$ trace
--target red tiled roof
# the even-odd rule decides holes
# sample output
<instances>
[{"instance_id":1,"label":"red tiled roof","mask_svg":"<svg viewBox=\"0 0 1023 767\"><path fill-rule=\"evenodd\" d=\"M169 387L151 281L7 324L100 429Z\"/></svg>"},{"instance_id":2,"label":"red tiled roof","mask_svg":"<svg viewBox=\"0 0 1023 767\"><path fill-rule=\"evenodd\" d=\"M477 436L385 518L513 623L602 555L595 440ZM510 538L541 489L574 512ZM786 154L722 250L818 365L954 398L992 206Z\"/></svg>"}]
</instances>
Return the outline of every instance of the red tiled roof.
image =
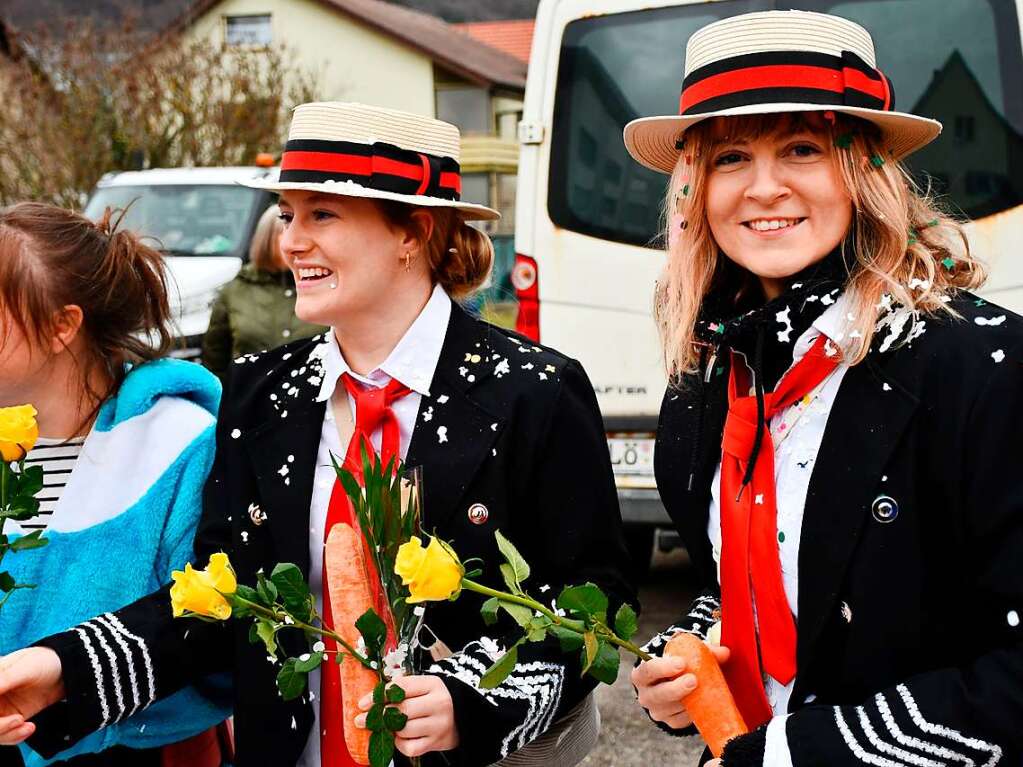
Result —
<instances>
[{"instance_id":1,"label":"red tiled roof","mask_svg":"<svg viewBox=\"0 0 1023 767\"><path fill-rule=\"evenodd\" d=\"M522 60L465 34L438 17L381 0L316 0L321 4L348 16L423 53L444 69L478 84L498 85L524 91L526 68ZM176 25L179 29L193 22L199 17L219 4L223 0L196 0Z\"/></svg>"},{"instance_id":2,"label":"red tiled roof","mask_svg":"<svg viewBox=\"0 0 1023 767\"><path fill-rule=\"evenodd\" d=\"M451 25L466 33L477 40L507 53L528 64L535 23L535 19L524 19L522 20L509 20L459 23Z\"/></svg>"}]
</instances>

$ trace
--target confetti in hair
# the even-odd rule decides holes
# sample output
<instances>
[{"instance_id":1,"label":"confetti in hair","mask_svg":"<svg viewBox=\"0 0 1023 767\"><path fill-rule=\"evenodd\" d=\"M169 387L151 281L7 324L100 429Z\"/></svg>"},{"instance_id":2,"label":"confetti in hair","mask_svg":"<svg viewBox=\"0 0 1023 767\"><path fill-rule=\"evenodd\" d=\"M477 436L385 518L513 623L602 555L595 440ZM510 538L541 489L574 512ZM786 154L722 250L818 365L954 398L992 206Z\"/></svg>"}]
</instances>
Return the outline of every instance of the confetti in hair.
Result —
<instances>
[{"instance_id":1,"label":"confetti in hair","mask_svg":"<svg viewBox=\"0 0 1023 767\"><path fill-rule=\"evenodd\" d=\"M851 148L853 141L854 135L851 131L837 136L834 143L838 148L845 149Z\"/></svg>"},{"instance_id":2,"label":"confetti in hair","mask_svg":"<svg viewBox=\"0 0 1023 767\"><path fill-rule=\"evenodd\" d=\"M836 122L836 117L834 112L830 110L823 112L823 118L829 123L834 126Z\"/></svg>"},{"instance_id":3,"label":"confetti in hair","mask_svg":"<svg viewBox=\"0 0 1023 767\"><path fill-rule=\"evenodd\" d=\"M885 163L884 158L879 154L875 154L870 157L870 161L873 166L877 168L882 167Z\"/></svg>"},{"instance_id":4,"label":"confetti in hair","mask_svg":"<svg viewBox=\"0 0 1023 767\"><path fill-rule=\"evenodd\" d=\"M947 257L940 262L944 265L947 270L952 271L955 265L955 260L951 257Z\"/></svg>"}]
</instances>

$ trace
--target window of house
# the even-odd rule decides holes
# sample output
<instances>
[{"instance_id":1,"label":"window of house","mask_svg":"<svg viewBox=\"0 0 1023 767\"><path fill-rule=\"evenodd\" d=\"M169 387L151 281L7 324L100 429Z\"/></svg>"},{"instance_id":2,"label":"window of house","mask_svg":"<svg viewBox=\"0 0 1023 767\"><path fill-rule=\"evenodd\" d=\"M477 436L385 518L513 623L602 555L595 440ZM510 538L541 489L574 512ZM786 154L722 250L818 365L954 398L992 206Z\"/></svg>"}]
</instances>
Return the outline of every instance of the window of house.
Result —
<instances>
[{"instance_id":1,"label":"window of house","mask_svg":"<svg viewBox=\"0 0 1023 767\"><path fill-rule=\"evenodd\" d=\"M467 202L489 206L491 205L490 196L490 181L489 174L485 173L466 173L462 175L462 183L461 200Z\"/></svg>"},{"instance_id":2,"label":"window of house","mask_svg":"<svg viewBox=\"0 0 1023 767\"><path fill-rule=\"evenodd\" d=\"M229 16L225 17L225 41L228 46L268 46L272 43L271 14L257 15Z\"/></svg>"},{"instance_id":3,"label":"window of house","mask_svg":"<svg viewBox=\"0 0 1023 767\"><path fill-rule=\"evenodd\" d=\"M961 143L967 143L973 141L975 129L975 121L973 115L957 115L955 118L954 128L956 140Z\"/></svg>"},{"instance_id":4,"label":"window of house","mask_svg":"<svg viewBox=\"0 0 1023 767\"><path fill-rule=\"evenodd\" d=\"M489 94L485 89L476 87L443 87L436 90L436 118L456 125L462 133L490 133L490 103Z\"/></svg>"}]
</instances>

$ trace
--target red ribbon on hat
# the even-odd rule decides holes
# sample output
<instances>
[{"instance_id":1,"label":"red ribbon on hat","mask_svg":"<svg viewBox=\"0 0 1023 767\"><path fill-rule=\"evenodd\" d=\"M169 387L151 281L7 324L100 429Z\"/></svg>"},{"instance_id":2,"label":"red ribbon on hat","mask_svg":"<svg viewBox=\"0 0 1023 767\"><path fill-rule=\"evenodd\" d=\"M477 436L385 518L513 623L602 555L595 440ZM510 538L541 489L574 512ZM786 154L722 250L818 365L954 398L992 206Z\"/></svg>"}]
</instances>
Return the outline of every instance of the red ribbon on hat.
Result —
<instances>
[{"instance_id":1,"label":"red ribbon on hat","mask_svg":"<svg viewBox=\"0 0 1023 767\"><path fill-rule=\"evenodd\" d=\"M686 76L680 99L680 114L689 114L763 103L813 103L852 106L889 111L894 107L893 89L889 80L879 69L870 66L854 52L843 51L840 56L811 52L779 51L738 56L712 63Z\"/></svg>"}]
</instances>

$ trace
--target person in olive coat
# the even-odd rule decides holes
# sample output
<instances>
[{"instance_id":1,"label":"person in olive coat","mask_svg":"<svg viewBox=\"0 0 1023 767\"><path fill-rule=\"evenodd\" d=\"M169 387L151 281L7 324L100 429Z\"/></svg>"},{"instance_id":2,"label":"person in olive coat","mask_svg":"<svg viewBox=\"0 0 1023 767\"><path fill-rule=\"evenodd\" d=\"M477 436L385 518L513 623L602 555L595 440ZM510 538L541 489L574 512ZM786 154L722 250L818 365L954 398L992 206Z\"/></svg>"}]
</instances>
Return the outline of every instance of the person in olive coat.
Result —
<instances>
[{"instance_id":1,"label":"person in olive coat","mask_svg":"<svg viewBox=\"0 0 1023 767\"><path fill-rule=\"evenodd\" d=\"M264 212L257 225L249 250L250 262L243 266L236 277L222 288L212 307L209 327L203 339L202 363L223 381L231 361L240 356L271 349L293 340L315 336L325 331L324 327L304 322L296 317L294 310L296 301L294 280L291 270L286 268L279 249L279 240L282 227L278 207L274 204Z\"/></svg>"}]
</instances>

